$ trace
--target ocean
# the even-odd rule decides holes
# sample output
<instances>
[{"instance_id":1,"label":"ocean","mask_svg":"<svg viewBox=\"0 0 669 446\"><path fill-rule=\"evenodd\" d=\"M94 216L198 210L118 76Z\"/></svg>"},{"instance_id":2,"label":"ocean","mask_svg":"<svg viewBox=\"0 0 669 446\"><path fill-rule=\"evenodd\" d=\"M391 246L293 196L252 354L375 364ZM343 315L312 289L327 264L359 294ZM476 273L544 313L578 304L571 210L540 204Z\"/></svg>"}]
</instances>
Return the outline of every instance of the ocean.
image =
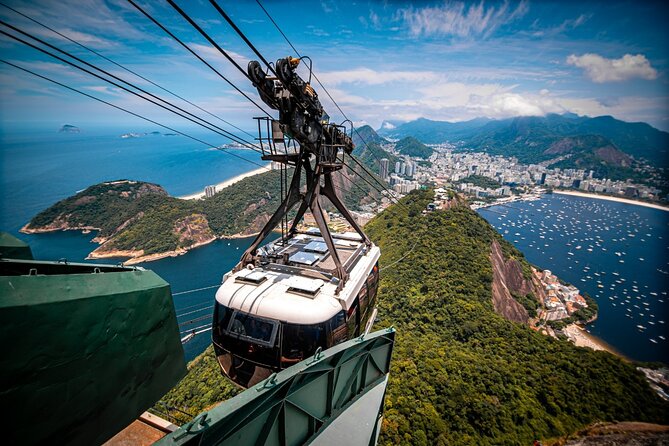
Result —
<instances>
[{"instance_id":1,"label":"ocean","mask_svg":"<svg viewBox=\"0 0 669 446\"><path fill-rule=\"evenodd\" d=\"M587 330L604 340L627 357L636 360L669 362L669 295L669 212L630 204L548 193L539 200L518 202L481 209L477 211L508 240L524 253L529 262L543 269L548 269L564 280L571 283L594 298L599 305L599 317Z\"/></svg>"},{"instance_id":2,"label":"ocean","mask_svg":"<svg viewBox=\"0 0 669 446\"><path fill-rule=\"evenodd\" d=\"M140 180L161 184L172 196L182 196L202 191L206 185L218 183L259 167L182 136L147 135L136 138L120 138L127 132L148 133L162 129L148 128L84 130L80 133L58 133L56 128L0 135L0 230L11 233L30 244L36 258L50 260L65 258L69 261L83 262L96 245L91 242L96 233L84 234L74 231L39 234L22 234L18 231L37 213L58 201L99 182L120 179ZM251 242L252 238L217 241L178 257L168 258L140 265L155 272L171 284L180 329L184 335L193 329L209 323L215 288L179 294L186 291L213 286L221 282L222 275L236 264L241 254ZM210 344L210 331L195 337L184 345L186 360L192 359ZM258 163L262 163L257 154L248 150L231 150L237 154ZM215 144L226 143L210 136L193 134ZM94 263L117 263L122 259L102 259Z\"/></svg>"},{"instance_id":3,"label":"ocean","mask_svg":"<svg viewBox=\"0 0 669 446\"><path fill-rule=\"evenodd\" d=\"M81 133L58 133L58 129L38 130L0 134L0 185L2 192L0 199L0 227L6 231L15 232L44 208L89 186L100 182L122 179L140 180L160 184L173 196L181 196L202 191L206 185L215 184L238 175L258 168L258 165L243 161L214 148L181 136L147 135L135 138L121 138L121 135L129 132L142 133L163 130L152 128L134 128L130 129L83 129ZM225 149L254 162L264 164L257 153L243 149ZM195 132L188 132L194 136L218 145L230 142L222 138Z\"/></svg>"}]
</instances>

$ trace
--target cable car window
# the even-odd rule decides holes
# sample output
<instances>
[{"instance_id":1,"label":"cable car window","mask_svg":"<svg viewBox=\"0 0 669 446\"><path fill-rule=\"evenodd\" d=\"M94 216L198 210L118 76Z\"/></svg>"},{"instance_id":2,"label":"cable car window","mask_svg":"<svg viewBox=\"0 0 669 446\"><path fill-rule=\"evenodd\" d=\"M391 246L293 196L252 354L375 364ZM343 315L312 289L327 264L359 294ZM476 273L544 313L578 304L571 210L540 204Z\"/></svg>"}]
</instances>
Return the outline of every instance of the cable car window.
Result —
<instances>
[{"instance_id":1,"label":"cable car window","mask_svg":"<svg viewBox=\"0 0 669 446\"><path fill-rule=\"evenodd\" d=\"M233 310L224 306L225 305L217 304L215 307L215 312L214 319L216 322L217 328L216 326L217 334L221 335L222 330L226 328L229 323Z\"/></svg>"},{"instance_id":2,"label":"cable car window","mask_svg":"<svg viewBox=\"0 0 669 446\"><path fill-rule=\"evenodd\" d=\"M283 328L281 361L283 366L287 366L300 361L314 354L318 347L326 348L325 341L325 323L314 325L306 325L284 324Z\"/></svg>"},{"instance_id":3,"label":"cable car window","mask_svg":"<svg viewBox=\"0 0 669 446\"><path fill-rule=\"evenodd\" d=\"M244 340L250 341L264 346L273 347L278 327L277 322L255 317L243 312L235 311L231 318L226 331L228 335Z\"/></svg>"},{"instance_id":4,"label":"cable car window","mask_svg":"<svg viewBox=\"0 0 669 446\"><path fill-rule=\"evenodd\" d=\"M358 295L358 300L359 298L361 312L364 314L367 308L368 302L367 286L364 283Z\"/></svg>"},{"instance_id":5,"label":"cable car window","mask_svg":"<svg viewBox=\"0 0 669 446\"><path fill-rule=\"evenodd\" d=\"M346 317L345 312L342 310L329 321L330 325L330 331L332 338L332 345L338 344L347 340L347 336Z\"/></svg>"},{"instance_id":6,"label":"cable car window","mask_svg":"<svg viewBox=\"0 0 669 446\"><path fill-rule=\"evenodd\" d=\"M359 332L359 317L360 319L359 310L359 305L357 297L348 312L347 327L347 331L348 339L351 339L357 336Z\"/></svg>"}]
</instances>

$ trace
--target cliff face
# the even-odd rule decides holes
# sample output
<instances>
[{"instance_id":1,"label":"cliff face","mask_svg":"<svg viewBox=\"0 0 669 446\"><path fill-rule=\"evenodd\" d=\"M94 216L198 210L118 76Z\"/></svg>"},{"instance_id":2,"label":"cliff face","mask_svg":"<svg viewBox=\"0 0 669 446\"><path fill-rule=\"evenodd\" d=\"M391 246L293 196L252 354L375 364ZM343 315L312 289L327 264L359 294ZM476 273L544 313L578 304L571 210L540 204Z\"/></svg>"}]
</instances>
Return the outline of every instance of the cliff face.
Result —
<instances>
[{"instance_id":1,"label":"cliff face","mask_svg":"<svg viewBox=\"0 0 669 446\"><path fill-rule=\"evenodd\" d=\"M525 323L530 319L526 309L513 298L511 292L526 294L532 291L532 286L523 276L523 271L519 261L511 259L506 260L497 240L494 240L490 248L490 260L492 263L492 272L493 276L492 285L492 304L498 314L511 321Z\"/></svg>"}]
</instances>

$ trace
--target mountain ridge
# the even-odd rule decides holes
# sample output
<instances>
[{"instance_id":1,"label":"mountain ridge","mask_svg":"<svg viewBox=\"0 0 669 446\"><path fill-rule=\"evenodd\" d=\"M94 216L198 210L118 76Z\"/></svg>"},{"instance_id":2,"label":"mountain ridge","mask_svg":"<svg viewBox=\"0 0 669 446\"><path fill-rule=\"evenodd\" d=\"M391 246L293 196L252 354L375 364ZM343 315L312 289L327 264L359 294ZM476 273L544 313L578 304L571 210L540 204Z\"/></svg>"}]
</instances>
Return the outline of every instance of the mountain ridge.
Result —
<instances>
[{"instance_id":1,"label":"mountain ridge","mask_svg":"<svg viewBox=\"0 0 669 446\"><path fill-rule=\"evenodd\" d=\"M669 166L669 133L657 129L644 122L625 122L609 116L588 117L571 114L549 114L545 116L526 116L495 120L481 118L460 122L434 121L422 118L399 125L392 129L380 129L380 135L395 138L413 136L428 144L449 142L468 149L487 152L495 155L516 156L520 161L529 163L543 161L549 158L543 152L552 144L565 137L598 136L608 139L606 145L610 145L639 161L643 160L654 165L664 167Z\"/></svg>"}]
</instances>

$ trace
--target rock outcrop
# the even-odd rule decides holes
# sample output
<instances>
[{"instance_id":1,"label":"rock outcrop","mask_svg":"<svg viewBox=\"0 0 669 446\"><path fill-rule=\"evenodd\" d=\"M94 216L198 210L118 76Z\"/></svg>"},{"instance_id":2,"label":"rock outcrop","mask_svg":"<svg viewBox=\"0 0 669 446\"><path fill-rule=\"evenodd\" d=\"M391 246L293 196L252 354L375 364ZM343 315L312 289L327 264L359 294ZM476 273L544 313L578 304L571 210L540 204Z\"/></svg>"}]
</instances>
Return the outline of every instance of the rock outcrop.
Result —
<instances>
[{"instance_id":1,"label":"rock outcrop","mask_svg":"<svg viewBox=\"0 0 669 446\"><path fill-rule=\"evenodd\" d=\"M517 301L513 298L513 293L525 295L534 291L534 287L531 281L524 277L521 264L517 260L511 259L505 259L499 243L495 240L491 245L491 252L490 256L493 269L492 296L493 305L496 312L508 320L516 322L527 323L529 319L529 315L526 309Z\"/></svg>"}]
</instances>

